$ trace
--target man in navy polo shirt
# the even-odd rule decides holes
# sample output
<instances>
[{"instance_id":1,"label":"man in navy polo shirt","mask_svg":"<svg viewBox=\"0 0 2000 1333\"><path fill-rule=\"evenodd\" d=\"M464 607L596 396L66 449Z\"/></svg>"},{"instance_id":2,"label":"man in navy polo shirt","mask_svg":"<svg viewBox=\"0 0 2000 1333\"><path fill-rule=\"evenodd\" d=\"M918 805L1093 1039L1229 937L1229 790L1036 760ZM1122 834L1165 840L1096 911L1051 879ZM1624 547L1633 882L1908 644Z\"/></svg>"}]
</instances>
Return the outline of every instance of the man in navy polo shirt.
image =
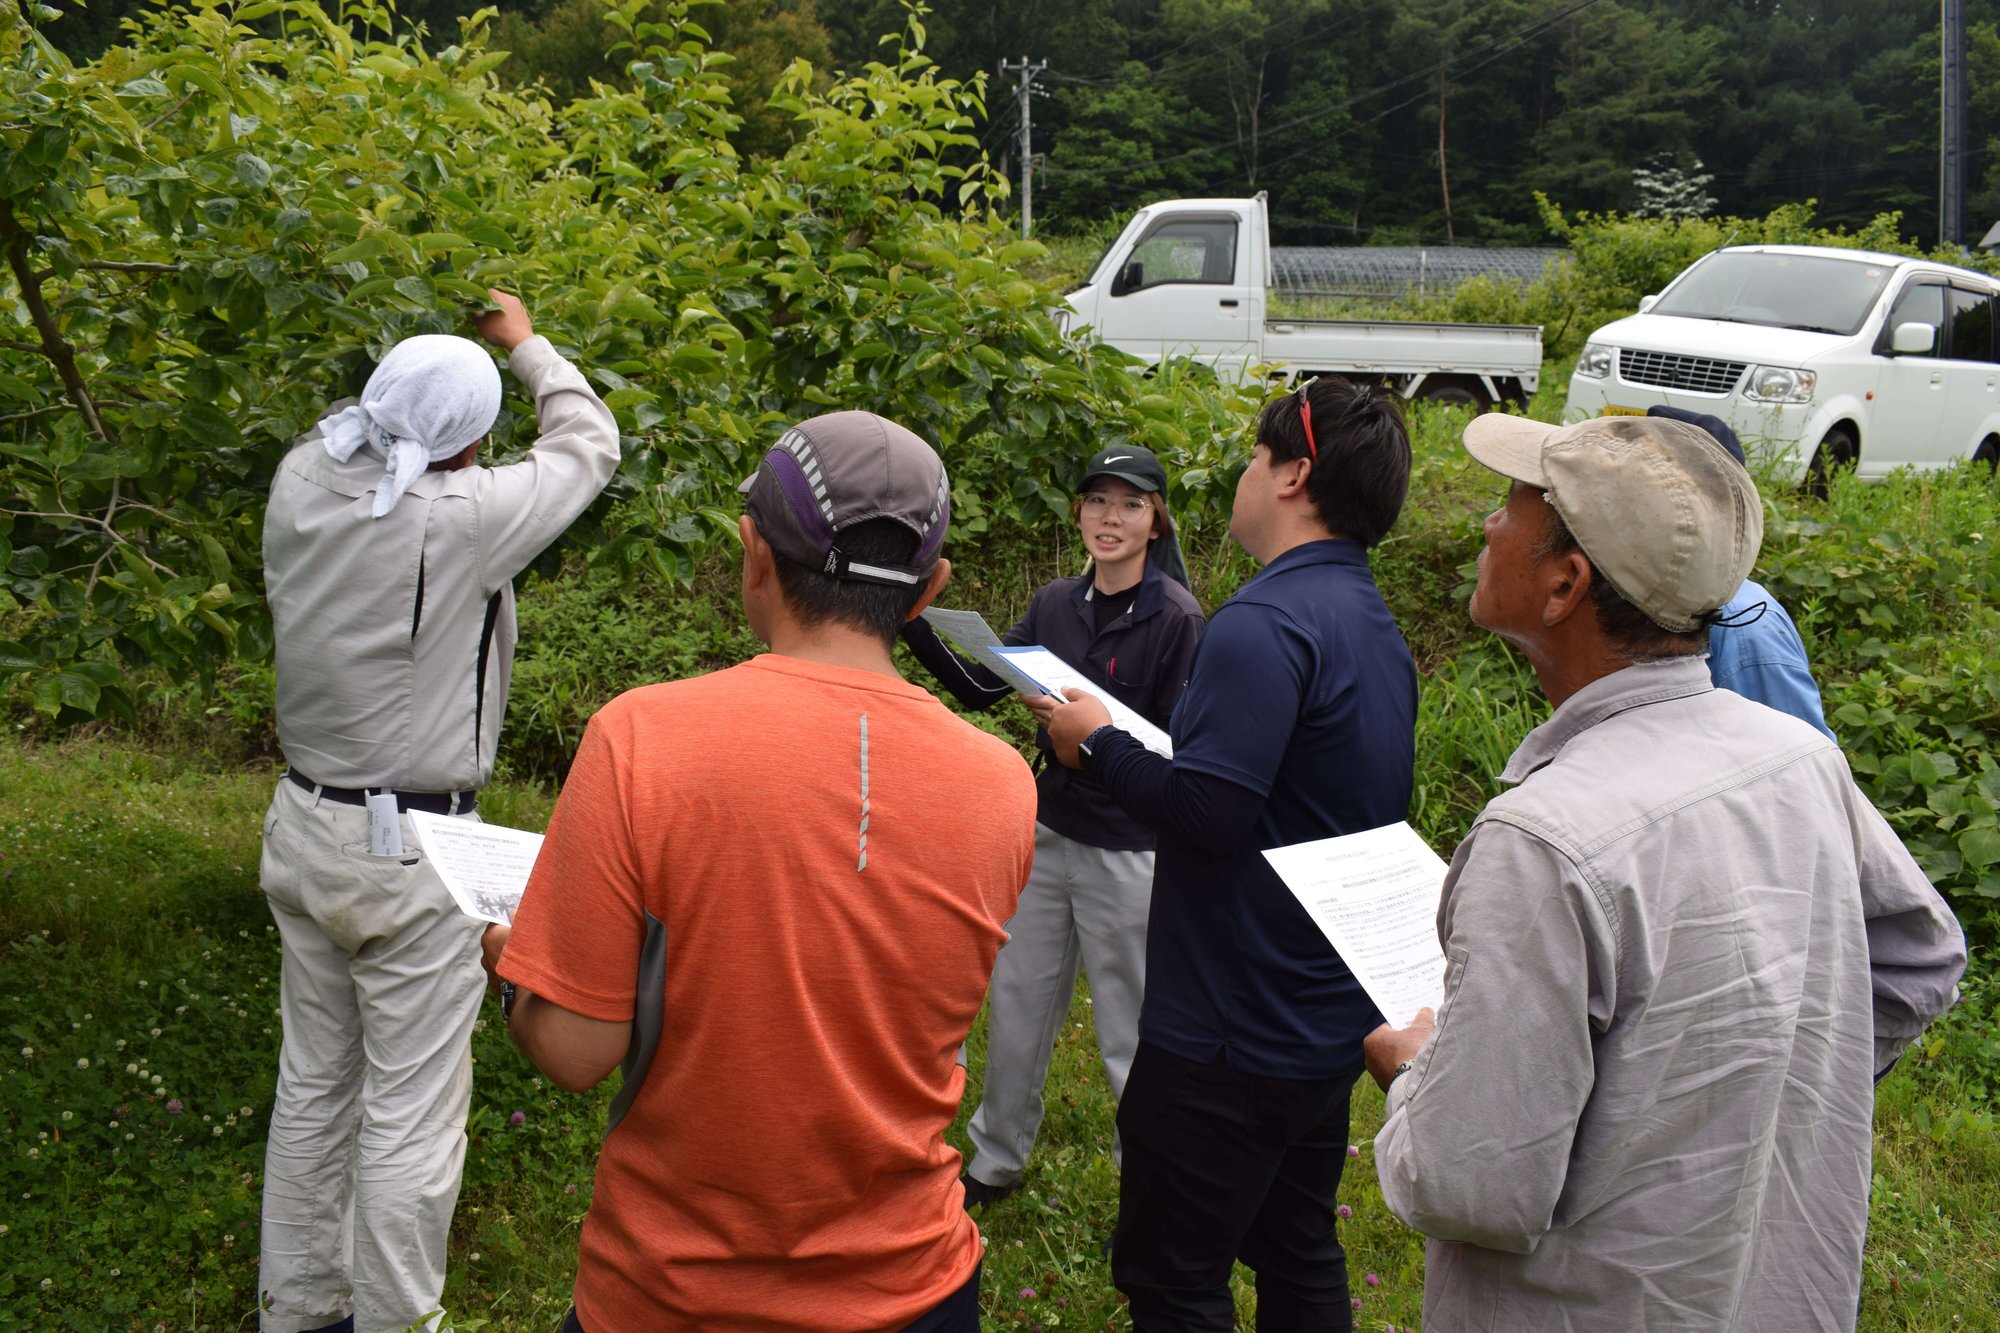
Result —
<instances>
[{"instance_id":1,"label":"man in navy polo shirt","mask_svg":"<svg viewBox=\"0 0 2000 1333\"><path fill-rule=\"evenodd\" d=\"M1236 490L1230 532L1264 568L1213 615L1170 727L1176 757L1166 762L1111 725L1102 704L1086 696L1040 709L1060 762L1086 768L1159 837L1138 1050L1117 1119L1124 1150L1112 1272L1139 1330L1232 1330L1231 1265L1239 1259L1256 1272L1260 1331L1352 1328L1344 1253L1336 1236L1336 1194L1347 1151L1350 1088L1363 1066L1362 1041L1380 1019L1366 993L1260 854L1264 849L1392 824L1406 817L1412 793L1417 679L1409 652L1373 581L1366 552L1390 531L1407 493L1409 438L1394 401L1379 390L1324 376L1265 406L1253 457Z\"/></svg>"}]
</instances>

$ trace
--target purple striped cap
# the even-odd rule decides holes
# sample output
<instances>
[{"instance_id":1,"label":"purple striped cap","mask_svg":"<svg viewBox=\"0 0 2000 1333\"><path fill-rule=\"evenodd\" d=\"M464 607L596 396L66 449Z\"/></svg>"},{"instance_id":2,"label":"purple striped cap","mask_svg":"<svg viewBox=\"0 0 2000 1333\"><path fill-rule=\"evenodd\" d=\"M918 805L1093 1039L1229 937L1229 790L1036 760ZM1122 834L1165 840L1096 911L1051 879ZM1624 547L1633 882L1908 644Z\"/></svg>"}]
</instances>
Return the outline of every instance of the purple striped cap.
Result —
<instances>
[{"instance_id":1,"label":"purple striped cap","mask_svg":"<svg viewBox=\"0 0 2000 1333\"><path fill-rule=\"evenodd\" d=\"M808 419L788 430L739 489L747 498L747 509L760 534L782 557L839 578L901 586L922 584L936 565L949 521L949 481L937 452L910 430L866 411L845 411ZM883 517L905 525L920 541L908 564L854 563L839 546L839 534L852 525Z\"/></svg>"}]
</instances>

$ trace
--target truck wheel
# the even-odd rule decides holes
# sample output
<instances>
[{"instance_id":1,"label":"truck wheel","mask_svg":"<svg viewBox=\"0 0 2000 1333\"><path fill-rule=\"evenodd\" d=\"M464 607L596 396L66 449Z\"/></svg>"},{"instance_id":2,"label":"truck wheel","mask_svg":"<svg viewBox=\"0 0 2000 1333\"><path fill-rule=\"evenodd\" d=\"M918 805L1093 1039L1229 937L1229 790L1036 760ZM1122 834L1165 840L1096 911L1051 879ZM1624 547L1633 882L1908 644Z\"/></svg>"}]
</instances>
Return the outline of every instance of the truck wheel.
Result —
<instances>
[{"instance_id":1,"label":"truck wheel","mask_svg":"<svg viewBox=\"0 0 2000 1333\"><path fill-rule=\"evenodd\" d=\"M1834 469L1854 466L1858 461L1859 446L1852 427L1844 421L1830 428L1820 442L1809 464L1802 488L1812 497L1823 500L1827 497L1829 477Z\"/></svg>"},{"instance_id":2,"label":"truck wheel","mask_svg":"<svg viewBox=\"0 0 2000 1333\"><path fill-rule=\"evenodd\" d=\"M1990 435L1983 440L1973 456L1974 462L1984 462L1988 467L1990 475L2000 477L2000 437Z\"/></svg>"},{"instance_id":3,"label":"truck wheel","mask_svg":"<svg viewBox=\"0 0 2000 1333\"><path fill-rule=\"evenodd\" d=\"M1478 382L1454 378L1434 378L1426 379L1415 395L1418 399L1449 407L1469 409L1476 413L1485 411L1493 404Z\"/></svg>"}]
</instances>

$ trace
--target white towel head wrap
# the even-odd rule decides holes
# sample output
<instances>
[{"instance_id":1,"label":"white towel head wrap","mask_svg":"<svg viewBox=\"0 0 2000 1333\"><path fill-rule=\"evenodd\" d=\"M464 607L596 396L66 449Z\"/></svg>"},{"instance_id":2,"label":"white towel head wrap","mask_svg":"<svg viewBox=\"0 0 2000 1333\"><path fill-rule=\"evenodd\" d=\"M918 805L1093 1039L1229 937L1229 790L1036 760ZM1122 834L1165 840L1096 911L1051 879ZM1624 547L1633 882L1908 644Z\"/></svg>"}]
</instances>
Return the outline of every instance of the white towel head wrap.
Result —
<instances>
[{"instance_id":1,"label":"white towel head wrap","mask_svg":"<svg viewBox=\"0 0 2000 1333\"><path fill-rule=\"evenodd\" d=\"M388 462L384 476L375 493L373 517L385 516L430 463L453 457L487 434L498 415L502 394L501 377L491 357L479 344L458 336L429 334L410 337L394 345L368 380L359 403L323 419L321 427L327 452L337 462L346 462L363 443L372 444Z\"/></svg>"}]
</instances>

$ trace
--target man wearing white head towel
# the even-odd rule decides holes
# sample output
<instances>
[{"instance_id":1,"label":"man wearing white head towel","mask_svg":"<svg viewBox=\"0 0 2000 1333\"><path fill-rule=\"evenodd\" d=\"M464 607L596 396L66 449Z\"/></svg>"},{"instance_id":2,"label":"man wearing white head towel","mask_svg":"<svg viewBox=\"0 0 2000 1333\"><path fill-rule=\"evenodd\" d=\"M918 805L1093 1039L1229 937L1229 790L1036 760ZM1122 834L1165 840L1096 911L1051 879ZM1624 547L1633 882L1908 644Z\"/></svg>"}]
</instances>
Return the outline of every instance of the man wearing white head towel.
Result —
<instances>
[{"instance_id":1,"label":"man wearing white head towel","mask_svg":"<svg viewBox=\"0 0 2000 1333\"><path fill-rule=\"evenodd\" d=\"M518 299L494 291L496 307L475 321L534 399L541 436L523 461L486 469L474 459L501 406L501 380L489 352L468 339L426 334L395 345L354 403L336 405L284 458L272 486L264 534L267 592L275 626L278 735L289 764L265 820L261 882L282 937L283 1046L265 1167L260 1264L261 1327L269 1333L402 1330L440 1309L447 1235L460 1184L471 1083L469 1040L481 993L480 923L462 914L421 854L406 815L414 809L475 819L475 793L491 776L517 633L510 581L601 493L620 460L616 422L581 374L534 331Z\"/></svg>"}]
</instances>

